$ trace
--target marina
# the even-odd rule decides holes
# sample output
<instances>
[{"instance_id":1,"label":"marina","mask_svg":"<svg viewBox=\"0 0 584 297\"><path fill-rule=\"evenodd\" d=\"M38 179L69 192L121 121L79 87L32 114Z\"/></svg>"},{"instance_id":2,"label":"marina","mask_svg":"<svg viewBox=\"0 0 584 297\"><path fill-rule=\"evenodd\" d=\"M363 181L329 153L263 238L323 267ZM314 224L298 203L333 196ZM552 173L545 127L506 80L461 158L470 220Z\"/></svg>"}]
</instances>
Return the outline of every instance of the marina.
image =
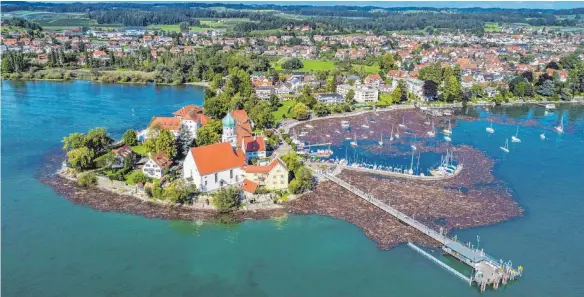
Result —
<instances>
[{"instance_id":1,"label":"marina","mask_svg":"<svg viewBox=\"0 0 584 297\"><path fill-rule=\"evenodd\" d=\"M446 253L473 268L473 275L469 277L469 284L476 283L480 291L485 292L487 285L496 290L501 282L504 285L514 280L522 275L523 271L522 265L516 269L512 267L511 261L505 262L501 261L497 261L482 250L476 249L470 243L464 244L458 241L457 238L449 238L442 230L438 231L431 229L413 218L399 211L387 204L367 193L355 187L341 179L325 171L314 171L317 175L333 182L375 206L390 214L400 221L412 227L436 241L440 243L442 250Z\"/></svg>"}]
</instances>

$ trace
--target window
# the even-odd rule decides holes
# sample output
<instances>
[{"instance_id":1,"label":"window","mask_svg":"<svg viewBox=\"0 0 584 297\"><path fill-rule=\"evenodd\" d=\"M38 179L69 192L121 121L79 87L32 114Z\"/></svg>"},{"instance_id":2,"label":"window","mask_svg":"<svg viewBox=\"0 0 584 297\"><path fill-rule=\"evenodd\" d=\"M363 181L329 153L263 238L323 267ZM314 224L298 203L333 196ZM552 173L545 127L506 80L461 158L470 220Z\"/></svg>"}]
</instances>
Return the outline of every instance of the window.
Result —
<instances>
[{"instance_id":1,"label":"window","mask_svg":"<svg viewBox=\"0 0 584 297\"><path fill-rule=\"evenodd\" d=\"M231 169L230 172L230 179L234 178L233 177L233 169Z\"/></svg>"},{"instance_id":2,"label":"window","mask_svg":"<svg viewBox=\"0 0 584 297\"><path fill-rule=\"evenodd\" d=\"M215 173L214 176L214 180L216 184L218 181L218 173Z\"/></svg>"}]
</instances>

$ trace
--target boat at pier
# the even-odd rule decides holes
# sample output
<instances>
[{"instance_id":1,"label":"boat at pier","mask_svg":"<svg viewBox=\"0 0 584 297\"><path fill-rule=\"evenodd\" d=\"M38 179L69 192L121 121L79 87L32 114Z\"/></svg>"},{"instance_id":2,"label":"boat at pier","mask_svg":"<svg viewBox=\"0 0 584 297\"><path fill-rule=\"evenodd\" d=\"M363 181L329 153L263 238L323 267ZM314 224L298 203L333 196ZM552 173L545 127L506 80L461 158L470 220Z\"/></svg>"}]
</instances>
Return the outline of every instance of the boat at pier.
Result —
<instances>
[{"instance_id":1,"label":"boat at pier","mask_svg":"<svg viewBox=\"0 0 584 297\"><path fill-rule=\"evenodd\" d=\"M427 135L430 137L435 137L435 131L434 124L432 121L432 126L431 130L427 132Z\"/></svg>"},{"instance_id":2,"label":"boat at pier","mask_svg":"<svg viewBox=\"0 0 584 297\"><path fill-rule=\"evenodd\" d=\"M555 104L551 103L550 104L546 104L545 107L546 110L551 111L555 110L556 108Z\"/></svg>"},{"instance_id":3,"label":"boat at pier","mask_svg":"<svg viewBox=\"0 0 584 297\"><path fill-rule=\"evenodd\" d=\"M399 127L406 128L405 122L405 118L406 117L402 116L402 123L399 124Z\"/></svg>"},{"instance_id":4,"label":"boat at pier","mask_svg":"<svg viewBox=\"0 0 584 297\"><path fill-rule=\"evenodd\" d=\"M440 164L434 169L429 170L430 174L433 176L438 176L440 177L454 175L457 171L462 169L462 164L458 165L454 165L454 160L453 153L448 151L447 150L446 156L442 157L441 160Z\"/></svg>"},{"instance_id":5,"label":"boat at pier","mask_svg":"<svg viewBox=\"0 0 584 297\"><path fill-rule=\"evenodd\" d=\"M350 144L351 146L356 147L358 146L356 139L356 135L355 133L353 140Z\"/></svg>"},{"instance_id":6,"label":"boat at pier","mask_svg":"<svg viewBox=\"0 0 584 297\"><path fill-rule=\"evenodd\" d=\"M452 133L451 123L449 120L448 128L443 130L443 133L447 135L453 134Z\"/></svg>"},{"instance_id":7,"label":"boat at pier","mask_svg":"<svg viewBox=\"0 0 584 297\"><path fill-rule=\"evenodd\" d=\"M343 120L342 122L341 120L341 127L346 129L350 127L350 125L348 121Z\"/></svg>"}]
</instances>

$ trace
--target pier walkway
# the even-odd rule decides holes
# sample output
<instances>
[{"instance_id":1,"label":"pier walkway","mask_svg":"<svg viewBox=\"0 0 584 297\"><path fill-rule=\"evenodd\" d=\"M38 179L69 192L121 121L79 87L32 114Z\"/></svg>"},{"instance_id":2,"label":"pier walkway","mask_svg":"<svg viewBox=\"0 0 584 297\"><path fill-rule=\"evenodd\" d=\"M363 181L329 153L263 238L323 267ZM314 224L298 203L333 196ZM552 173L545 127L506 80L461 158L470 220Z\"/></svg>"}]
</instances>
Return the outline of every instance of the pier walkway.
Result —
<instances>
[{"instance_id":1,"label":"pier walkway","mask_svg":"<svg viewBox=\"0 0 584 297\"><path fill-rule=\"evenodd\" d=\"M329 180L339 185L354 194L388 213L404 223L427 235L442 245L442 250L464 263L470 266L474 269L475 275L471 277L469 283L476 282L483 292L489 283L496 289L501 281L506 284L509 279L513 280L516 276L520 276L522 272L521 265L518 271L512 268L511 263L497 262L494 258L486 254L481 250L471 248L470 244L466 245L459 242L455 239L450 238L440 230L439 232L432 229L411 217L401 212L380 200L379 200L339 178L327 172L323 171L317 170L309 166L320 178Z\"/></svg>"}]
</instances>

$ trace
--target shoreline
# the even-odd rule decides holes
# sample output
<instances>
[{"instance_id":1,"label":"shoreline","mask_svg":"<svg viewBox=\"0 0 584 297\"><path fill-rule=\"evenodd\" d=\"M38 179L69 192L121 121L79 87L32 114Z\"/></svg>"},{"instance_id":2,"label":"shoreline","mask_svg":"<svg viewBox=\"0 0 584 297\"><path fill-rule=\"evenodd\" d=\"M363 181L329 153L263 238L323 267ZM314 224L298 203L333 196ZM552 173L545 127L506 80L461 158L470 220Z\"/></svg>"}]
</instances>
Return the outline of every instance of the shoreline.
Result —
<instances>
[{"instance_id":1,"label":"shoreline","mask_svg":"<svg viewBox=\"0 0 584 297\"><path fill-rule=\"evenodd\" d=\"M444 228L446 231L490 225L522 216L523 210L513 198L509 188L493 176L494 160L478 150L466 145L451 148L448 144L442 143L437 146L419 146L420 152L430 152L443 153L448 149L455 150L456 155L465 159L464 169L452 178L437 180L421 180L344 170L339 174L339 178L348 179L355 186L376 196L405 214L412 216L434 229ZM315 214L343 220L360 228L369 238L377 243L380 249L388 249L409 241L426 246L434 246L433 240L410 227L405 226L392 216L331 182L325 181L319 183L314 190L282 204L278 208L249 210L237 210L227 215L235 222L241 222L248 219L267 219L288 214L305 215ZM172 205L148 199L138 199L134 197L97 188L78 188L74 182L57 176L55 172L62 159L55 154L54 158L45 163L44 167L53 169L46 171L49 176L40 180L74 203L84 205L99 211L126 213L143 216L147 218L206 221L221 221L221 217L226 216L211 209ZM386 118L398 122L404 114L411 129L425 127L422 122L425 117L421 112L408 110L395 110ZM318 125L333 125L336 129L335 121L325 120L314 123L316 132L325 133L326 127L322 128ZM383 118L378 118L377 125L387 124L382 123ZM367 116L362 116L360 120L369 122ZM459 119L465 117L455 116L450 118ZM364 111L354 117L372 111Z\"/></svg>"},{"instance_id":2,"label":"shoreline","mask_svg":"<svg viewBox=\"0 0 584 297\"><path fill-rule=\"evenodd\" d=\"M85 81L97 83L107 85L119 84L124 85L147 85L151 84L155 86L193 86L206 88L210 88L210 82L205 81L199 82L188 82L177 84L157 83L150 81L136 81L124 82L120 81L110 82L103 82L98 79L97 80L83 77L74 77L58 79L44 78L26 78L28 79L21 78L17 79L13 79L6 77L2 77L1 81L29 82L40 82L44 81L51 82L64 82Z\"/></svg>"}]
</instances>

